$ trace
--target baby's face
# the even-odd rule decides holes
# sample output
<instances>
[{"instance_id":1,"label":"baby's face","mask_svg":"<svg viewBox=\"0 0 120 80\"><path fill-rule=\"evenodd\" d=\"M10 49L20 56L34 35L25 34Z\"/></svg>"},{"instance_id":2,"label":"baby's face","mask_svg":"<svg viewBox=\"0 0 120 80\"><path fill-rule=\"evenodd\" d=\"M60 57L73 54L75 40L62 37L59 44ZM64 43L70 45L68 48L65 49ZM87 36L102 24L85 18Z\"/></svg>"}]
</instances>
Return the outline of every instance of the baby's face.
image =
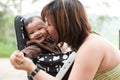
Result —
<instances>
[{"instance_id":1,"label":"baby's face","mask_svg":"<svg viewBox=\"0 0 120 80\"><path fill-rule=\"evenodd\" d=\"M46 29L47 26L45 24L42 20L38 18L34 18L32 22L28 24L28 26L26 28L28 35L31 41L32 40L39 40L41 42L47 38L48 34L47 30Z\"/></svg>"}]
</instances>

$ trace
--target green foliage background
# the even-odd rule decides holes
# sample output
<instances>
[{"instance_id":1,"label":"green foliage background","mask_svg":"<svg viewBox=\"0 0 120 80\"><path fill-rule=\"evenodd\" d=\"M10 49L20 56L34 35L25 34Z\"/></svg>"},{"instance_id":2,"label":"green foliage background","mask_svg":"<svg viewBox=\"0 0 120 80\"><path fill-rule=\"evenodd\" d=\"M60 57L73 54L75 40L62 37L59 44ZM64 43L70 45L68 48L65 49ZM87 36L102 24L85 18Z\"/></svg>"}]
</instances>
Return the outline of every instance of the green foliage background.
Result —
<instances>
[{"instance_id":1,"label":"green foliage background","mask_svg":"<svg viewBox=\"0 0 120 80\"><path fill-rule=\"evenodd\" d=\"M15 43L16 45L15 39L14 26L14 22L13 24L14 20L14 15L12 11L11 11L9 7L10 7L8 4L9 1L8 1L5 3L0 2L0 10L1 8L0 13L0 57L9 57L10 55L16 48Z\"/></svg>"}]
</instances>

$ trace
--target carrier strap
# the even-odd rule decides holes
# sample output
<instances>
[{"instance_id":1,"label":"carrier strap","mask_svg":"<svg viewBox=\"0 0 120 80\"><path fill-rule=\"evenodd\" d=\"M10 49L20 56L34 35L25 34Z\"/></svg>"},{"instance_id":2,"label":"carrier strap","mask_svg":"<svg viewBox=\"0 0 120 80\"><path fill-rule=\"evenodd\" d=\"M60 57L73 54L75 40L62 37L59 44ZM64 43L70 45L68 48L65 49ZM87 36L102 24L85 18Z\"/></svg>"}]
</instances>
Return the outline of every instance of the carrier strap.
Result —
<instances>
[{"instance_id":1,"label":"carrier strap","mask_svg":"<svg viewBox=\"0 0 120 80\"><path fill-rule=\"evenodd\" d=\"M66 73L73 63L76 55L76 52L72 52L69 57L64 64L58 73L57 72L56 79L61 80L62 80L62 79Z\"/></svg>"}]
</instances>

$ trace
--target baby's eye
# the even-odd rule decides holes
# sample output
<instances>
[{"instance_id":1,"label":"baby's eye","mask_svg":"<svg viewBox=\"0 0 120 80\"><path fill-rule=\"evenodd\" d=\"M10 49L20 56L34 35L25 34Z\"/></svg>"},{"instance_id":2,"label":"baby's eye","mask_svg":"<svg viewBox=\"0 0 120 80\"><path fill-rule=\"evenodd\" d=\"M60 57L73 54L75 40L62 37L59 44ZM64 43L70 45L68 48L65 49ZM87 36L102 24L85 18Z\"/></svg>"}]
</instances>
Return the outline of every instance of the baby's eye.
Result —
<instances>
[{"instance_id":1,"label":"baby's eye","mask_svg":"<svg viewBox=\"0 0 120 80\"><path fill-rule=\"evenodd\" d=\"M35 32L32 32L28 33L28 35L30 35L34 33Z\"/></svg>"}]
</instances>

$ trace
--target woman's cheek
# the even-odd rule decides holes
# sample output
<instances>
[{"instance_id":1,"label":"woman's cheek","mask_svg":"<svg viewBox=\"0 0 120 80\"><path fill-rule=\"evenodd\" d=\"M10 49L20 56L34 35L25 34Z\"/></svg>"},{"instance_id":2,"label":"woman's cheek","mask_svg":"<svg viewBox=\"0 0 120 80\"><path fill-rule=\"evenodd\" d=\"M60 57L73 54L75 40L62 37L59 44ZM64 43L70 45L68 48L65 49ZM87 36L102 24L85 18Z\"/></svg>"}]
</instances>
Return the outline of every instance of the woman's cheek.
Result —
<instances>
[{"instance_id":1,"label":"woman's cheek","mask_svg":"<svg viewBox=\"0 0 120 80\"><path fill-rule=\"evenodd\" d=\"M55 42L58 42L58 36L57 32L53 27L49 27L48 30L49 33L52 38Z\"/></svg>"}]
</instances>

